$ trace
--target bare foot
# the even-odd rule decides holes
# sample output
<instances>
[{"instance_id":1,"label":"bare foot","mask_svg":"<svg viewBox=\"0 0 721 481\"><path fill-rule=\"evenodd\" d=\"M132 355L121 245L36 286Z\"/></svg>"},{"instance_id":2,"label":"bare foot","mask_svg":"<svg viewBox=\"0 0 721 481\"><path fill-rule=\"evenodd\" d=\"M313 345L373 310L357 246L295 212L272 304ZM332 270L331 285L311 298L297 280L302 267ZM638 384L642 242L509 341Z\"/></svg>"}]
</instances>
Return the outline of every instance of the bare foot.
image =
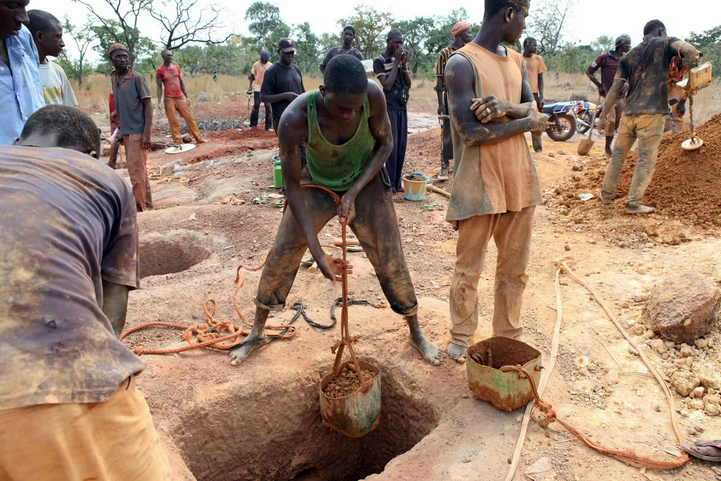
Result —
<instances>
[{"instance_id":1,"label":"bare foot","mask_svg":"<svg viewBox=\"0 0 721 481\"><path fill-rule=\"evenodd\" d=\"M432 365L436 366L440 365L442 358L442 350L426 339L422 332L417 340L413 338L417 336L412 336L410 343L414 347L420 352L424 359L426 361Z\"/></svg>"},{"instance_id":2,"label":"bare foot","mask_svg":"<svg viewBox=\"0 0 721 481\"><path fill-rule=\"evenodd\" d=\"M252 331L246 339L241 344L230 349L230 360L232 366L236 366L244 362L251 353L252 352L266 344L268 339L265 336L264 330L258 334L256 334Z\"/></svg>"},{"instance_id":3,"label":"bare foot","mask_svg":"<svg viewBox=\"0 0 721 481\"><path fill-rule=\"evenodd\" d=\"M448 345L447 351L450 357L460 363L465 363L466 361L467 348L458 345L451 342Z\"/></svg>"}]
</instances>

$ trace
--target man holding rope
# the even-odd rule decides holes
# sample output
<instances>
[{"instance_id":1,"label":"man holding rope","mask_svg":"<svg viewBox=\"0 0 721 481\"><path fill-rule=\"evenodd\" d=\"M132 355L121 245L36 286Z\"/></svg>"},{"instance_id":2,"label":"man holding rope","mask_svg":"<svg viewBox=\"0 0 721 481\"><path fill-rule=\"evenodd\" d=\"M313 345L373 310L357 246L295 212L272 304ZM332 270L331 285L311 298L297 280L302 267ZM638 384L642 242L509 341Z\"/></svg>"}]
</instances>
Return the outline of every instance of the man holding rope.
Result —
<instances>
[{"instance_id":1,"label":"man holding rope","mask_svg":"<svg viewBox=\"0 0 721 481\"><path fill-rule=\"evenodd\" d=\"M269 311L282 311L305 250L309 248L322 273L333 282L341 271L350 267L325 255L317 236L318 232L336 215L353 230L372 265L392 309L405 317L410 329L411 343L429 364L438 365L442 358L442 351L424 337L418 323L418 303L403 252L397 218L393 206L390 181L384 165L393 147L393 140L386 110L384 93L376 83L368 80L362 63L351 55L338 55L329 62L324 73L324 83L319 89L303 94L291 104L282 116L278 131L283 179L289 208L284 215L261 277L255 302L256 310L254 325L246 341L230 350L231 364L238 365L266 341L265 326ZM316 185L337 193L341 198L341 205L337 207L330 194L319 189L302 190L303 185ZM307 145L307 168L301 168L301 142Z\"/></svg>"}]
</instances>

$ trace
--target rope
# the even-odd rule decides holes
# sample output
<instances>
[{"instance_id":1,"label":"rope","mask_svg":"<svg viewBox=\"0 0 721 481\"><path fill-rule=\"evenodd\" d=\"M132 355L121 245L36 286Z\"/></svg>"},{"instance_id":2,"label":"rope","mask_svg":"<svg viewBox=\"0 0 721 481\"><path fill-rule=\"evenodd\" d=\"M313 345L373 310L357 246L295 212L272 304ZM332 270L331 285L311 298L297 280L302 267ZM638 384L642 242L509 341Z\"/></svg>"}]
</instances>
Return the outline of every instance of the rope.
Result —
<instances>
[{"instance_id":1,"label":"rope","mask_svg":"<svg viewBox=\"0 0 721 481\"><path fill-rule=\"evenodd\" d=\"M689 455L684 451L672 460L659 460L651 457L637 454L631 449L619 449L607 448L589 439L575 427L558 418L551 404L544 402L541 398L532 376L520 366L505 366L499 369L503 372L519 372L527 377L531 385L535 400L526 410L526 416L530 417L530 413L534 407L539 408L546 416L538 423L545 428L553 422L558 422L575 437L584 444L600 453L616 459L636 468L644 468L650 470L666 470L675 469L684 465L689 461ZM670 409L671 423L679 445L684 443L685 439L678 424L673 396L668 386L649 358L637 346L610 310L607 305L593 289L576 275L568 264L569 258L560 260L556 276L555 288L557 305L557 321L555 326L551 360L551 364L542 377L540 391L542 392L554 366L558 350L558 341L562 316L562 306L559 277L561 273L565 273L589 291L622 335L638 353L644 363L659 383L667 399ZM523 429L518 442L510 470L507 479L512 479L516 469L525 437Z\"/></svg>"}]
</instances>

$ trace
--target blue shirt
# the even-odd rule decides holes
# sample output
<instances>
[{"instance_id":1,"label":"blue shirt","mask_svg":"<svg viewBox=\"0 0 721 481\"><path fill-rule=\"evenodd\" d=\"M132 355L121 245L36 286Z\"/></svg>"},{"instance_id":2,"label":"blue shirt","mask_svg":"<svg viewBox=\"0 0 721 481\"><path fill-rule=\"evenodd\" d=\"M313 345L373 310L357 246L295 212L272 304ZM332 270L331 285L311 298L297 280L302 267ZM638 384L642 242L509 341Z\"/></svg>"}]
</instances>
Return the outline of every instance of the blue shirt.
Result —
<instances>
[{"instance_id":1,"label":"blue shirt","mask_svg":"<svg viewBox=\"0 0 721 481\"><path fill-rule=\"evenodd\" d=\"M11 145L14 138L19 137L26 121L34 112L43 107L45 103L39 73L39 59L37 50L29 30L24 25L18 36L12 36L4 41L7 49L10 68L0 61L0 102L2 109L0 116L0 145Z\"/></svg>"}]
</instances>

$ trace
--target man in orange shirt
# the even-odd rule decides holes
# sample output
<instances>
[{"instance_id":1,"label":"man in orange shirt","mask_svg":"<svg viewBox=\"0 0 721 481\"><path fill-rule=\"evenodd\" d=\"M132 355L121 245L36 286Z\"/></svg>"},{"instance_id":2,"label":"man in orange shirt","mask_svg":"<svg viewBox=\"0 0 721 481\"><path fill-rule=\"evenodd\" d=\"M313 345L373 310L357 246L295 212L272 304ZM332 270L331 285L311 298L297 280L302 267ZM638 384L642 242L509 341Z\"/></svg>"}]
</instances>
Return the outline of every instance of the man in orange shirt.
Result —
<instances>
[{"instance_id":1,"label":"man in orange shirt","mask_svg":"<svg viewBox=\"0 0 721 481\"><path fill-rule=\"evenodd\" d=\"M172 63L173 53L167 49L162 51L161 56L165 63L156 70L156 84L157 88L158 104L161 110L164 104L173 142L177 145L183 144L176 112L180 114L186 122L191 133L198 144L205 142L200 133L193 115L190 109L190 102L181 74L180 67ZM164 103L162 96L164 86L165 92Z\"/></svg>"},{"instance_id":2,"label":"man in orange shirt","mask_svg":"<svg viewBox=\"0 0 721 481\"><path fill-rule=\"evenodd\" d=\"M250 128L254 127L258 125L260 102L260 91L266 71L273 65L269 62L270 54L266 51L261 51L260 60L253 64L249 78L250 82L249 88L247 92L249 96L252 91L254 98L254 103L250 121ZM265 130L272 131L272 117L271 106L269 103L265 103Z\"/></svg>"},{"instance_id":3,"label":"man in orange shirt","mask_svg":"<svg viewBox=\"0 0 721 481\"><path fill-rule=\"evenodd\" d=\"M458 230L457 259L450 292L451 340L448 346L448 356L463 363L478 324L478 284L484 264L488 242L494 237L498 252L495 283L495 301L493 319L493 335L518 338L522 332L520 312L523 293L528 279L526 268L529 261L532 227L535 208L542 200L536 168L524 137L525 132L538 134L544 131L547 123L546 116L538 112L527 76L524 59L519 53L500 45L502 41L516 43L522 34L529 11L529 0L485 0L485 13L481 28L475 39L459 50L448 60L445 76L449 99L453 142L457 165L446 219Z\"/></svg>"},{"instance_id":4,"label":"man in orange shirt","mask_svg":"<svg viewBox=\"0 0 721 481\"><path fill-rule=\"evenodd\" d=\"M524 40L524 51L523 56L526 63L528 81L539 111L541 113L544 105L544 94L543 96L544 87L543 72L548 70L542 57L536 54L537 48L537 41L533 38L529 37ZM538 153L542 152L542 145L541 136L532 135L532 139L534 151Z\"/></svg>"}]
</instances>

